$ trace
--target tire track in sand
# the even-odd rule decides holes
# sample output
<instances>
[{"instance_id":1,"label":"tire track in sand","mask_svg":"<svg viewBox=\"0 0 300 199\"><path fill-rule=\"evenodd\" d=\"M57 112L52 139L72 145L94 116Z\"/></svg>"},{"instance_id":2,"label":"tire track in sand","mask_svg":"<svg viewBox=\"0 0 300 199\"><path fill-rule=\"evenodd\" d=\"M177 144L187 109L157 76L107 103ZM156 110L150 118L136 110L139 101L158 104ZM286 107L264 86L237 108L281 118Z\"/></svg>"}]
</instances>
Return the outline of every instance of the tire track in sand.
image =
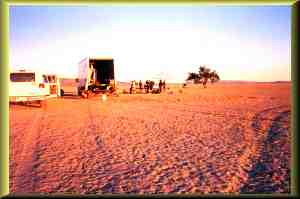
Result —
<instances>
[{"instance_id":1,"label":"tire track in sand","mask_svg":"<svg viewBox=\"0 0 300 199\"><path fill-rule=\"evenodd\" d=\"M109 147L103 141L101 137L101 132L98 132L98 124L96 118L99 120L94 114L93 104L90 99L86 101L87 111L84 120L86 123L85 129L83 131L81 136L84 136L80 140L80 164L76 173L78 173L76 180L76 191L83 194L101 192L113 192L112 178L108 175L110 170L111 170L110 161L108 161L112 159L112 153ZM96 190L93 183L89 183L93 181L96 183ZM105 170L102 169L105 168Z\"/></svg>"},{"instance_id":2,"label":"tire track in sand","mask_svg":"<svg viewBox=\"0 0 300 199\"><path fill-rule=\"evenodd\" d=\"M290 110L284 111L277 115L272 123L269 128L267 137L264 141L263 145L264 145L259 161L255 164L253 168L249 173L250 178L245 186L241 188L241 193L274 193L278 192L283 193L290 193L290 166L289 164L291 156L290 149L290 140L288 119L290 114ZM285 126L279 124L285 123Z\"/></svg>"},{"instance_id":3,"label":"tire track in sand","mask_svg":"<svg viewBox=\"0 0 300 199\"><path fill-rule=\"evenodd\" d=\"M40 132L42 131L44 127L43 122L44 124L44 119L45 109L40 110L42 111L38 111L34 119L31 124L31 128L25 131L24 135L23 146L22 152L17 156L19 156L18 161L18 165L15 172L15 188L14 192L21 193L31 193L35 192L36 184L38 179L35 172L36 165L39 158L38 151L38 140L40 136Z\"/></svg>"},{"instance_id":4,"label":"tire track in sand","mask_svg":"<svg viewBox=\"0 0 300 199\"><path fill-rule=\"evenodd\" d=\"M253 131L253 134L247 136L251 145L252 146L244 150L239 160L240 167L238 175L233 176L228 185L228 187L222 191L226 193L229 192L239 192L244 188L240 188L249 182L249 177L251 177L250 173L253 168L253 164L255 168L257 162L261 159L261 153L262 153L265 141L267 139L269 127L273 125L271 124L279 120L274 119L276 120L264 119L274 117L274 115L280 113L283 109L288 108L285 106L279 106L277 107L273 107L265 109L258 113L253 116L251 127ZM277 122L282 124L282 121ZM244 176L241 178L238 176Z\"/></svg>"}]
</instances>

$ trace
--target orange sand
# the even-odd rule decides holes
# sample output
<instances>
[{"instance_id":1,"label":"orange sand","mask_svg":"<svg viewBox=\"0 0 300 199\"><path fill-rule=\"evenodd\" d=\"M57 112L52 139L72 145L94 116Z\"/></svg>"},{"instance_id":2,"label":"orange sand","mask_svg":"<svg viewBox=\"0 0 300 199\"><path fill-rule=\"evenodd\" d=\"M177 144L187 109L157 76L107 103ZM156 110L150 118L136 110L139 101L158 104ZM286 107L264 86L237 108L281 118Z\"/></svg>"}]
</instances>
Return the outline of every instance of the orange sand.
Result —
<instances>
[{"instance_id":1,"label":"orange sand","mask_svg":"<svg viewBox=\"0 0 300 199\"><path fill-rule=\"evenodd\" d=\"M290 139L291 83L247 83L243 84L233 83L217 83L205 89L200 85L190 85L186 88L173 86L161 94L121 94L117 96L108 96L106 101L102 101L100 95L87 99L69 97L50 99L45 109L21 105L10 105L10 191L14 193L81 193L92 194L115 193L236 193L256 192L265 193L290 192Z\"/></svg>"}]
</instances>

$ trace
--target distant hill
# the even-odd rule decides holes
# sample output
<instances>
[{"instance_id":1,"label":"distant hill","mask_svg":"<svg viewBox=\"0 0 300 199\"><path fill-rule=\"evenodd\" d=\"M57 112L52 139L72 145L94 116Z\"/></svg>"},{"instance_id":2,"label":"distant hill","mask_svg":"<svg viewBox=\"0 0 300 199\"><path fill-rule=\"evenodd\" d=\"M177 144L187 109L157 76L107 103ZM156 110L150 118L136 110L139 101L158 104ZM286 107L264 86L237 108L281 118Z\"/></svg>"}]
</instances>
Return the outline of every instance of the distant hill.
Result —
<instances>
[{"instance_id":1,"label":"distant hill","mask_svg":"<svg viewBox=\"0 0 300 199\"><path fill-rule=\"evenodd\" d=\"M270 82L273 83L291 83L291 81L276 81L274 82Z\"/></svg>"}]
</instances>

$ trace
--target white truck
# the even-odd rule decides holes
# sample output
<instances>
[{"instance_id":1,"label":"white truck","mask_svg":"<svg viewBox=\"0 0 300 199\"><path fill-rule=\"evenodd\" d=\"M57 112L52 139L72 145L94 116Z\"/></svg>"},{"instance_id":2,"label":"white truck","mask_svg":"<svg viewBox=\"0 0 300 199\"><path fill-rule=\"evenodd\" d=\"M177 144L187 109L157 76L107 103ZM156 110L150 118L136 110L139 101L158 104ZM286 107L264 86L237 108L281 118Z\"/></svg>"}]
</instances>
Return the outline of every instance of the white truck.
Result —
<instances>
[{"instance_id":1,"label":"white truck","mask_svg":"<svg viewBox=\"0 0 300 199\"><path fill-rule=\"evenodd\" d=\"M45 105L46 105L46 100L47 98L50 94L50 88L47 76L40 73L23 69L21 70L17 70L10 73L9 94L9 98L10 102L37 102L39 103L41 107Z\"/></svg>"},{"instance_id":2,"label":"white truck","mask_svg":"<svg viewBox=\"0 0 300 199\"><path fill-rule=\"evenodd\" d=\"M115 74L114 60L111 58L94 58L88 57L79 62L79 72L77 80L78 81L77 85L78 95L87 94L90 92L96 93L99 92L111 92L115 91L116 87Z\"/></svg>"}]
</instances>

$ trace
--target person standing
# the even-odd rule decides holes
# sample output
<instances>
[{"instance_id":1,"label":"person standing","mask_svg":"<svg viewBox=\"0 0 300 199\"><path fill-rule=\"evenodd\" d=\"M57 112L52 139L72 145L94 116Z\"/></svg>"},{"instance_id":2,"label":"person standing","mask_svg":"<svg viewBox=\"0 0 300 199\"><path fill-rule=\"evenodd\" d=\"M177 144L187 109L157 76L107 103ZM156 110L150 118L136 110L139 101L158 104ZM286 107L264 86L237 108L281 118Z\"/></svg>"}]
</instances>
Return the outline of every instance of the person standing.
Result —
<instances>
[{"instance_id":1,"label":"person standing","mask_svg":"<svg viewBox=\"0 0 300 199\"><path fill-rule=\"evenodd\" d=\"M166 83L164 79L163 84L163 89L165 92L166 87Z\"/></svg>"},{"instance_id":2,"label":"person standing","mask_svg":"<svg viewBox=\"0 0 300 199\"><path fill-rule=\"evenodd\" d=\"M146 80L145 85L146 93L149 93L149 82L150 81Z\"/></svg>"},{"instance_id":3,"label":"person standing","mask_svg":"<svg viewBox=\"0 0 300 199\"><path fill-rule=\"evenodd\" d=\"M149 85L150 87L150 91L152 91L154 84L153 80L152 82L151 80L149 84L151 85Z\"/></svg>"},{"instance_id":4,"label":"person standing","mask_svg":"<svg viewBox=\"0 0 300 199\"><path fill-rule=\"evenodd\" d=\"M140 79L139 84L140 91L142 88L142 81Z\"/></svg>"},{"instance_id":5,"label":"person standing","mask_svg":"<svg viewBox=\"0 0 300 199\"><path fill-rule=\"evenodd\" d=\"M162 91L162 88L163 84L161 79L159 82L159 93L163 92Z\"/></svg>"},{"instance_id":6,"label":"person standing","mask_svg":"<svg viewBox=\"0 0 300 199\"><path fill-rule=\"evenodd\" d=\"M135 81L132 81L131 84L130 90L130 94L136 93L135 92Z\"/></svg>"},{"instance_id":7,"label":"person standing","mask_svg":"<svg viewBox=\"0 0 300 199\"><path fill-rule=\"evenodd\" d=\"M130 94L132 94L133 90L133 84L131 80L130 89Z\"/></svg>"}]
</instances>

